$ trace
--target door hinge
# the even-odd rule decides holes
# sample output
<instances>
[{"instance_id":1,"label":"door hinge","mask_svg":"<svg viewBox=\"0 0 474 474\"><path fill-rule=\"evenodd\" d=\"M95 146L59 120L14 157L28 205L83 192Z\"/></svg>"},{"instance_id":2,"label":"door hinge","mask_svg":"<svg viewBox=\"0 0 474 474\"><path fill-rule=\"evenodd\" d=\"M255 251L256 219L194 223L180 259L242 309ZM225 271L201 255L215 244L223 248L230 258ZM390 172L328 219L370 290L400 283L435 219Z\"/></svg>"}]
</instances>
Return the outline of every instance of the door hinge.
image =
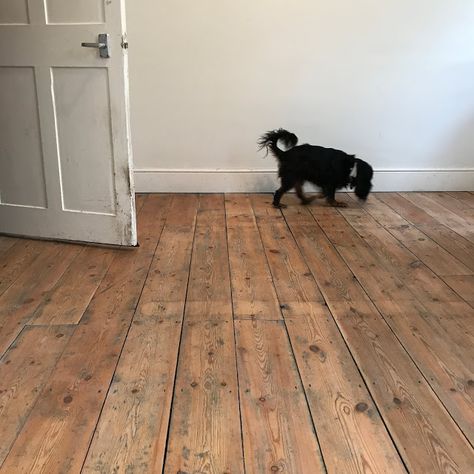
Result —
<instances>
[{"instance_id":1,"label":"door hinge","mask_svg":"<svg viewBox=\"0 0 474 474\"><path fill-rule=\"evenodd\" d=\"M128 42L127 35L125 34L123 35L122 36L121 47L124 49L128 49Z\"/></svg>"}]
</instances>

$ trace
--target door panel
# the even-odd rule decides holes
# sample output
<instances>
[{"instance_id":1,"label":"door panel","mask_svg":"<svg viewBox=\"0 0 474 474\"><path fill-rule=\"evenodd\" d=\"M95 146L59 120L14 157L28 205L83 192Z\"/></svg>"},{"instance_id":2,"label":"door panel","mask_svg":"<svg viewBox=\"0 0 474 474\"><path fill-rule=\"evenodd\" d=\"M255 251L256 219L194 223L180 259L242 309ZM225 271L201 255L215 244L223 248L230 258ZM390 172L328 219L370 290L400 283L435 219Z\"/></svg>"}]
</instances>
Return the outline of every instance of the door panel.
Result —
<instances>
[{"instance_id":1,"label":"door panel","mask_svg":"<svg viewBox=\"0 0 474 474\"><path fill-rule=\"evenodd\" d=\"M0 111L16 111L11 114L0 113L0 127L2 139L0 141L0 202L7 204L35 207L46 207L46 194L37 99L34 67L0 67Z\"/></svg>"},{"instance_id":2,"label":"door panel","mask_svg":"<svg viewBox=\"0 0 474 474\"><path fill-rule=\"evenodd\" d=\"M0 24L29 24L28 11L28 5L26 0L0 0Z\"/></svg>"},{"instance_id":3,"label":"door panel","mask_svg":"<svg viewBox=\"0 0 474 474\"><path fill-rule=\"evenodd\" d=\"M46 0L47 24L62 23L70 23L74 24L83 23L104 23L105 14L104 9L104 0L82 0L73 2L62 0Z\"/></svg>"},{"instance_id":4,"label":"door panel","mask_svg":"<svg viewBox=\"0 0 474 474\"><path fill-rule=\"evenodd\" d=\"M113 150L111 132L110 102L108 84L108 70L104 68L53 68L53 83L56 123L57 123L63 204L65 210L113 214L115 210L115 203ZM95 136L96 140L92 143L83 137ZM76 125L81 124L80 130Z\"/></svg>"},{"instance_id":5,"label":"door panel","mask_svg":"<svg viewBox=\"0 0 474 474\"><path fill-rule=\"evenodd\" d=\"M123 245L136 245L136 228L129 124L127 50L122 48L122 40L125 33L124 1L95 0L21 0L0 0L0 186L0 232L40 237ZM109 34L110 58L101 58L98 49L81 47L81 42L96 43L100 32Z\"/></svg>"}]
</instances>

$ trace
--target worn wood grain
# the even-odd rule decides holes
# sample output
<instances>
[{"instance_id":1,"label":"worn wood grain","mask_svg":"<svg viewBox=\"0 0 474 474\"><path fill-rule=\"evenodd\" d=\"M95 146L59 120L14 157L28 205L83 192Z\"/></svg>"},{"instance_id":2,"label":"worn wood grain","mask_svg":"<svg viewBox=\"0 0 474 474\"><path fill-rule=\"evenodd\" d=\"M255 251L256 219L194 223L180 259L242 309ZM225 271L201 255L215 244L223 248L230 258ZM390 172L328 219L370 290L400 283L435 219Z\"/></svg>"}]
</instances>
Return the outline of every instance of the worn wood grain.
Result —
<instances>
[{"instance_id":1,"label":"worn wood grain","mask_svg":"<svg viewBox=\"0 0 474 474\"><path fill-rule=\"evenodd\" d=\"M84 467L84 472L122 472L153 473L161 470L164 458L182 323L198 202L196 196L175 196L168 212L168 217L152 262L139 304L108 394Z\"/></svg>"},{"instance_id":2,"label":"worn wood grain","mask_svg":"<svg viewBox=\"0 0 474 474\"><path fill-rule=\"evenodd\" d=\"M43 302L38 306L30 323L36 325L69 324L77 324L84 313L90 301L105 275L114 257L119 250L95 247L86 247L81 251L61 278L52 289L45 294Z\"/></svg>"},{"instance_id":3,"label":"worn wood grain","mask_svg":"<svg viewBox=\"0 0 474 474\"><path fill-rule=\"evenodd\" d=\"M410 222L455 257L472 270L474 270L474 244L457 233L439 222L427 213L399 195L391 193L376 193L375 197L385 203Z\"/></svg>"},{"instance_id":4,"label":"worn wood grain","mask_svg":"<svg viewBox=\"0 0 474 474\"><path fill-rule=\"evenodd\" d=\"M180 348L179 363L177 372L166 460L164 473L187 472L232 473L243 472L243 466L233 323L225 223L225 213L223 196L201 195L199 206L185 313L185 322Z\"/></svg>"},{"instance_id":5,"label":"worn wood grain","mask_svg":"<svg viewBox=\"0 0 474 474\"><path fill-rule=\"evenodd\" d=\"M257 229L248 195L226 195L227 230L233 301L234 318L239 319L253 319L276 320L281 319L280 309Z\"/></svg>"},{"instance_id":6,"label":"worn wood grain","mask_svg":"<svg viewBox=\"0 0 474 474\"><path fill-rule=\"evenodd\" d=\"M268 195L253 195L251 201L257 224L259 237L262 241L269 268L280 305L285 316L287 306L295 308L299 306L306 307L310 304L325 304L324 299L313 279L306 264L303 260L296 244L283 219L277 219L282 216L281 212L268 204Z\"/></svg>"},{"instance_id":7,"label":"worn wood grain","mask_svg":"<svg viewBox=\"0 0 474 474\"><path fill-rule=\"evenodd\" d=\"M5 252L11 248L18 240L17 238L13 237L6 236L0 235L0 254L4 253Z\"/></svg>"},{"instance_id":8,"label":"worn wood grain","mask_svg":"<svg viewBox=\"0 0 474 474\"><path fill-rule=\"evenodd\" d=\"M239 411L233 323L229 313L228 321L185 322L182 339L171 421L167 454L164 473L174 474L178 472L202 472L219 474L224 473L243 473L243 460Z\"/></svg>"},{"instance_id":9,"label":"worn wood grain","mask_svg":"<svg viewBox=\"0 0 474 474\"><path fill-rule=\"evenodd\" d=\"M344 209L340 211L347 222L339 221L339 235L334 235L332 223L337 217L321 219L316 218L332 241L336 244L342 243L340 251L344 258L353 258L347 243L351 242L352 249L363 249L368 250L363 258L367 265L377 269L377 275L388 272L405 284L405 290L398 295L399 298L410 299L410 293L418 299L432 301L455 301L459 300L458 296L432 271L421 262L416 255L409 250L399 241L362 209ZM377 279L380 286L382 281Z\"/></svg>"},{"instance_id":10,"label":"worn wood grain","mask_svg":"<svg viewBox=\"0 0 474 474\"><path fill-rule=\"evenodd\" d=\"M228 253L226 235L224 199L222 195L201 195L200 204L190 272L190 284L188 290L186 306L186 321L227 320L232 319L232 307Z\"/></svg>"},{"instance_id":11,"label":"worn wood grain","mask_svg":"<svg viewBox=\"0 0 474 474\"><path fill-rule=\"evenodd\" d=\"M82 246L67 244L61 244L49 242L44 242L45 246L44 250L37 256L27 272L23 272L17 279L3 294L0 298L0 354L4 353L20 332L33 316L36 309L42 302L45 294L55 285L81 250Z\"/></svg>"},{"instance_id":12,"label":"worn wood grain","mask_svg":"<svg viewBox=\"0 0 474 474\"><path fill-rule=\"evenodd\" d=\"M138 219L141 245L134 250L117 254L107 274L93 298L84 316L74 332L40 397L1 468L1 473L22 472L78 472L82 465L110 383L160 235L166 213L168 198L163 196L148 198Z\"/></svg>"},{"instance_id":13,"label":"worn wood grain","mask_svg":"<svg viewBox=\"0 0 474 474\"><path fill-rule=\"evenodd\" d=\"M412 294L408 285L401 276L391 270L393 256L388 254L389 268L382 264L385 248L381 249L382 257L377 254L376 239L370 240L370 232L377 232L381 228L365 229L367 234L362 238L334 208L332 215L326 213L322 216L312 210L314 217L329 239L331 243L342 257L351 270L345 273L350 273L357 278L369 296L374 301L397 300L403 298L408 300L416 298Z\"/></svg>"},{"instance_id":14,"label":"worn wood grain","mask_svg":"<svg viewBox=\"0 0 474 474\"><path fill-rule=\"evenodd\" d=\"M369 198L362 209L371 216L411 252L437 275L468 275L473 273L473 270L467 266L460 260L450 253L415 226L411 224L386 204L379 200L373 196L369 196ZM364 213L357 212L352 212L352 225L357 226L359 221L366 221L362 224L367 226L368 219L364 218ZM345 216L350 215L349 211L343 211Z\"/></svg>"},{"instance_id":15,"label":"worn wood grain","mask_svg":"<svg viewBox=\"0 0 474 474\"><path fill-rule=\"evenodd\" d=\"M46 327L29 327L25 328L15 342L0 360L0 467L28 417L46 382L71 335L73 330L72 326L64 326Z\"/></svg>"},{"instance_id":16,"label":"worn wood grain","mask_svg":"<svg viewBox=\"0 0 474 474\"><path fill-rule=\"evenodd\" d=\"M470 438L472 434L471 421L468 413L474 401L470 396L460 397L453 390L453 379L469 380L472 375L461 354L453 353L450 346L461 343L465 357L474 359L474 353L469 348L471 340L463 335L473 323L466 321L457 321L453 324L442 323L435 317L425 321L423 313L415 310L418 301L436 302L441 301L460 301L458 296L445 291L444 283L434 275L430 275L420 266L412 266L413 256L407 251L397 245L397 241L385 230L362 218L354 220L354 212L363 213L363 210L348 211L340 210L348 222L340 222L338 218L325 216L325 220L315 218L325 230L328 237L337 248L351 270L382 314L387 317L387 322L415 361L437 394L460 426ZM398 277L400 281L404 280L408 282L407 291L394 295L390 291L390 298L381 299L379 295L387 291L388 284L387 272ZM338 233L335 233L331 224L337 221ZM359 237L349 223L352 223L362 237ZM360 249L365 249L362 258L358 257ZM433 342L434 352L427 344ZM370 278L371 273L375 275L376 279ZM367 273L366 267L373 269ZM346 245L339 245L342 240ZM421 286L424 291L418 291ZM366 244L370 245L369 251ZM377 256L381 258L379 262Z\"/></svg>"},{"instance_id":17,"label":"worn wood grain","mask_svg":"<svg viewBox=\"0 0 474 474\"><path fill-rule=\"evenodd\" d=\"M294 240L286 225L280 221L273 222L261 217L266 215L265 196L253 196L252 201L265 250L285 319L287 329L319 440L326 467L329 472L360 473L365 472L405 472L403 465L353 359L325 303L321 302L321 293Z\"/></svg>"},{"instance_id":18,"label":"worn wood grain","mask_svg":"<svg viewBox=\"0 0 474 474\"><path fill-rule=\"evenodd\" d=\"M307 208L291 206L284 210L285 218L297 243L308 265L314 274L318 274L318 285L326 300L344 300L351 301L366 297L360 292L360 287L354 277L345 264L318 224L317 225Z\"/></svg>"},{"instance_id":19,"label":"worn wood grain","mask_svg":"<svg viewBox=\"0 0 474 474\"><path fill-rule=\"evenodd\" d=\"M453 276L444 276L443 279L458 295L472 306L474 307L474 275L455 275Z\"/></svg>"},{"instance_id":20,"label":"worn wood grain","mask_svg":"<svg viewBox=\"0 0 474 474\"><path fill-rule=\"evenodd\" d=\"M429 193L421 193L425 196L466 220L469 222L474 222L474 209L471 203L467 203L457 199L447 193L441 192L431 192Z\"/></svg>"},{"instance_id":21,"label":"worn wood grain","mask_svg":"<svg viewBox=\"0 0 474 474\"><path fill-rule=\"evenodd\" d=\"M464 191L466 192L448 192L447 194L453 197L457 200L459 201L463 204L471 208L474 208L474 194L470 192Z\"/></svg>"},{"instance_id":22,"label":"worn wood grain","mask_svg":"<svg viewBox=\"0 0 474 474\"><path fill-rule=\"evenodd\" d=\"M353 283L352 298L340 298L338 293L334 293L332 285L327 285L328 278L334 274L336 267L341 274L338 281L345 281L351 272L338 254L332 254L330 258L338 262L338 266L329 268L314 249L327 249L329 243L317 224L313 225L313 233L309 224L302 226L293 222L289 215L288 221L291 228L312 272L316 279L372 395L409 470L415 472L443 472L451 470L455 472L464 472L473 461L473 452L465 437L453 421L403 347L372 304L367 298L358 283ZM313 245L309 246L307 242L309 235L317 236L317 240L313 239ZM285 209L284 214L290 214ZM300 227L305 228L302 233Z\"/></svg>"},{"instance_id":23,"label":"worn wood grain","mask_svg":"<svg viewBox=\"0 0 474 474\"><path fill-rule=\"evenodd\" d=\"M251 473L274 472L316 473L325 472L317 440L289 344L282 321L249 321L241 320L235 322L238 356L239 384L243 426L243 437L246 472Z\"/></svg>"},{"instance_id":24,"label":"worn wood grain","mask_svg":"<svg viewBox=\"0 0 474 474\"><path fill-rule=\"evenodd\" d=\"M474 452L468 442L432 390L421 373L417 370L409 356L369 302L336 302L330 304L330 308L338 323L357 363L371 390L373 396L410 472L468 472L474 460Z\"/></svg>"},{"instance_id":25,"label":"worn wood grain","mask_svg":"<svg viewBox=\"0 0 474 474\"><path fill-rule=\"evenodd\" d=\"M421 193L400 193L402 197L410 201L417 206L422 208L430 215L440 223L451 229L471 242L474 243L474 224L468 220L456 214L426 195Z\"/></svg>"},{"instance_id":26,"label":"worn wood grain","mask_svg":"<svg viewBox=\"0 0 474 474\"><path fill-rule=\"evenodd\" d=\"M470 442L474 444L474 394L469 385L469 381L474 379L474 332L469 336L460 328L450 323L448 332L442 320L442 303L432 303L428 309L420 303L399 301L397 302L387 302L380 310L390 326L422 372L428 382ZM471 312L472 321L470 326L474 328L474 312Z\"/></svg>"},{"instance_id":27,"label":"worn wood grain","mask_svg":"<svg viewBox=\"0 0 474 474\"><path fill-rule=\"evenodd\" d=\"M194 195L175 195L173 198L161 241L157 248L152 267L148 276L146 285L143 290L134 320L139 320L151 318L159 320L174 321L183 319L183 311L186 294L190 262L193 243L195 222L198 203L198 198Z\"/></svg>"},{"instance_id":28,"label":"worn wood grain","mask_svg":"<svg viewBox=\"0 0 474 474\"><path fill-rule=\"evenodd\" d=\"M83 469L84 473L100 472L133 473L150 473L161 472L163 464L176 365L176 355L180 340L181 322L150 319L142 321L136 320L132 326L111 386Z\"/></svg>"},{"instance_id":29,"label":"worn wood grain","mask_svg":"<svg viewBox=\"0 0 474 474\"><path fill-rule=\"evenodd\" d=\"M51 246L51 243L22 239L18 239L18 241L6 252L0 255L0 295L2 295L21 274L30 269L30 267L34 261L40 254L44 250Z\"/></svg>"},{"instance_id":30,"label":"worn wood grain","mask_svg":"<svg viewBox=\"0 0 474 474\"><path fill-rule=\"evenodd\" d=\"M470 472L473 464L474 309L473 304L474 244L464 237L473 224L474 194L465 192L402 196L395 193L373 193L364 204L343 192L337 196L350 207L336 210L317 200L305 208L291 193L285 199L289 207L284 212L271 206L271 195L137 195L140 248L118 250L0 237L0 280L4 284L0 302L0 339L6 352L0 360L0 473L33 472L215 473L306 472ZM104 260L108 252L114 255L110 267ZM64 320L78 325L56 325Z\"/></svg>"}]
</instances>

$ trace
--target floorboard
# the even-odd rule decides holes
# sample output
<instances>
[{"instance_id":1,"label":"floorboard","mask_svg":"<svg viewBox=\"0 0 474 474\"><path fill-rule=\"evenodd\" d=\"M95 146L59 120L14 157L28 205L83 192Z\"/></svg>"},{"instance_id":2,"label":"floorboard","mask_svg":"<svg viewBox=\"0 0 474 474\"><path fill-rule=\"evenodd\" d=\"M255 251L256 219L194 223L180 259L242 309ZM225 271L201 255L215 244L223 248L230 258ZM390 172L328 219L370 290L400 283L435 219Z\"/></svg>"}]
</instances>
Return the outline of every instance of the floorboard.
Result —
<instances>
[{"instance_id":1,"label":"floorboard","mask_svg":"<svg viewBox=\"0 0 474 474\"><path fill-rule=\"evenodd\" d=\"M186 302L184 327L181 340L165 466L163 472L171 474L178 472L196 472L225 473L243 472L243 462L234 333L225 222L224 196L214 195L203 195L200 199Z\"/></svg>"},{"instance_id":2,"label":"floorboard","mask_svg":"<svg viewBox=\"0 0 474 474\"><path fill-rule=\"evenodd\" d=\"M278 297L282 307L287 329L319 440L327 469L331 472L355 473L364 471L389 473L404 472L404 467L354 361L314 279L286 224L277 218L281 212L268 206L271 202L266 195L252 197L253 206Z\"/></svg>"},{"instance_id":3,"label":"floorboard","mask_svg":"<svg viewBox=\"0 0 474 474\"><path fill-rule=\"evenodd\" d=\"M319 285L373 396L408 468L418 472L442 472L448 466L454 470L467 469L471 461L468 442L432 390L400 342L382 318L338 252L346 245L346 258L355 254L354 265L365 265L365 260L357 261L358 255L351 252L355 249L343 237L336 249L316 222L308 223L307 218L302 219L297 216L301 213L311 214L306 210L296 210L293 206L284 211L288 223ZM377 266L377 275L381 269L383 283L380 288L374 288L375 280L367 275L367 283L372 285L376 296L380 295L386 284L391 289L396 290L387 278L385 269ZM338 217L333 225L327 224L325 230L330 229L340 238L337 232L345 225ZM337 211L322 208L319 215L327 218ZM390 292L387 296L390 302L397 295ZM365 258L369 255L365 248L361 255ZM459 446L458 452L451 450L453 445ZM338 261L329 268L325 263ZM424 439L423 449L420 449L420 439ZM336 270L339 274L337 279L332 278ZM329 255L324 255L324 249L330 249ZM323 249L315 253L314 248ZM318 207L311 210L316 214ZM364 274L369 273L363 268Z\"/></svg>"},{"instance_id":4,"label":"floorboard","mask_svg":"<svg viewBox=\"0 0 474 474\"><path fill-rule=\"evenodd\" d=\"M161 470L164 459L183 315L198 201L195 196L173 196L169 211L161 215L164 228L149 271L122 354L115 372L84 468L84 472L97 472L113 470L117 472L156 472Z\"/></svg>"},{"instance_id":5,"label":"floorboard","mask_svg":"<svg viewBox=\"0 0 474 474\"><path fill-rule=\"evenodd\" d=\"M42 242L42 249L40 253L28 267L28 271L24 271L0 297L0 355L4 353L25 326L33 317L38 306L44 302L46 294L53 288L72 262L83 249L78 245L57 243L49 244Z\"/></svg>"},{"instance_id":6,"label":"floorboard","mask_svg":"<svg viewBox=\"0 0 474 474\"><path fill-rule=\"evenodd\" d=\"M330 208L318 199L309 206L301 206L294 195L285 196L286 210L273 209L269 194L141 194L136 196L140 246L129 251L0 236L0 473L164 473L169 474L352 473L472 473L474 457L474 194L470 192L436 193L374 193L362 204L351 194L340 193L338 200L347 203L347 208Z\"/></svg>"},{"instance_id":7,"label":"floorboard","mask_svg":"<svg viewBox=\"0 0 474 474\"><path fill-rule=\"evenodd\" d=\"M0 452L0 465L2 464L40 395L42 390L64 349L73 331L73 326L56 326L52 327L44 326L42 327L29 327L24 329L15 342L0 360Z\"/></svg>"},{"instance_id":8,"label":"floorboard","mask_svg":"<svg viewBox=\"0 0 474 474\"><path fill-rule=\"evenodd\" d=\"M119 251L81 321L76 328L40 396L13 445L0 470L1 473L24 472L78 472L82 465L113 374L160 235L163 222L157 218L166 208L166 197L157 197L146 201L139 218L140 247L134 251Z\"/></svg>"}]
</instances>

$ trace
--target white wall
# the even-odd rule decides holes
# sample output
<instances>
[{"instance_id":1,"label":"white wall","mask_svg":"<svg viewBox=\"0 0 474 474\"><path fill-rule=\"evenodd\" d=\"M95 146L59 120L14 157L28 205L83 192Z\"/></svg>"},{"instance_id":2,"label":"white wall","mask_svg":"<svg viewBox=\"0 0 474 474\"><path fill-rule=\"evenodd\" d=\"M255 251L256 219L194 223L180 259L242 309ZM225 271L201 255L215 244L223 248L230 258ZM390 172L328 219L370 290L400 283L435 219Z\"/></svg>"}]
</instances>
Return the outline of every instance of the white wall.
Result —
<instances>
[{"instance_id":1,"label":"white wall","mask_svg":"<svg viewBox=\"0 0 474 474\"><path fill-rule=\"evenodd\" d=\"M273 189L275 162L256 151L256 139L261 132L282 126L296 133L301 141L341 148L371 162L376 170L405 170L400 173L376 173L376 189L474 189L474 2L469 0L205 0L129 0L127 4L131 82L132 131L138 191L193 191L197 190L260 191ZM209 177L215 183L209 188Z\"/></svg>"}]
</instances>

